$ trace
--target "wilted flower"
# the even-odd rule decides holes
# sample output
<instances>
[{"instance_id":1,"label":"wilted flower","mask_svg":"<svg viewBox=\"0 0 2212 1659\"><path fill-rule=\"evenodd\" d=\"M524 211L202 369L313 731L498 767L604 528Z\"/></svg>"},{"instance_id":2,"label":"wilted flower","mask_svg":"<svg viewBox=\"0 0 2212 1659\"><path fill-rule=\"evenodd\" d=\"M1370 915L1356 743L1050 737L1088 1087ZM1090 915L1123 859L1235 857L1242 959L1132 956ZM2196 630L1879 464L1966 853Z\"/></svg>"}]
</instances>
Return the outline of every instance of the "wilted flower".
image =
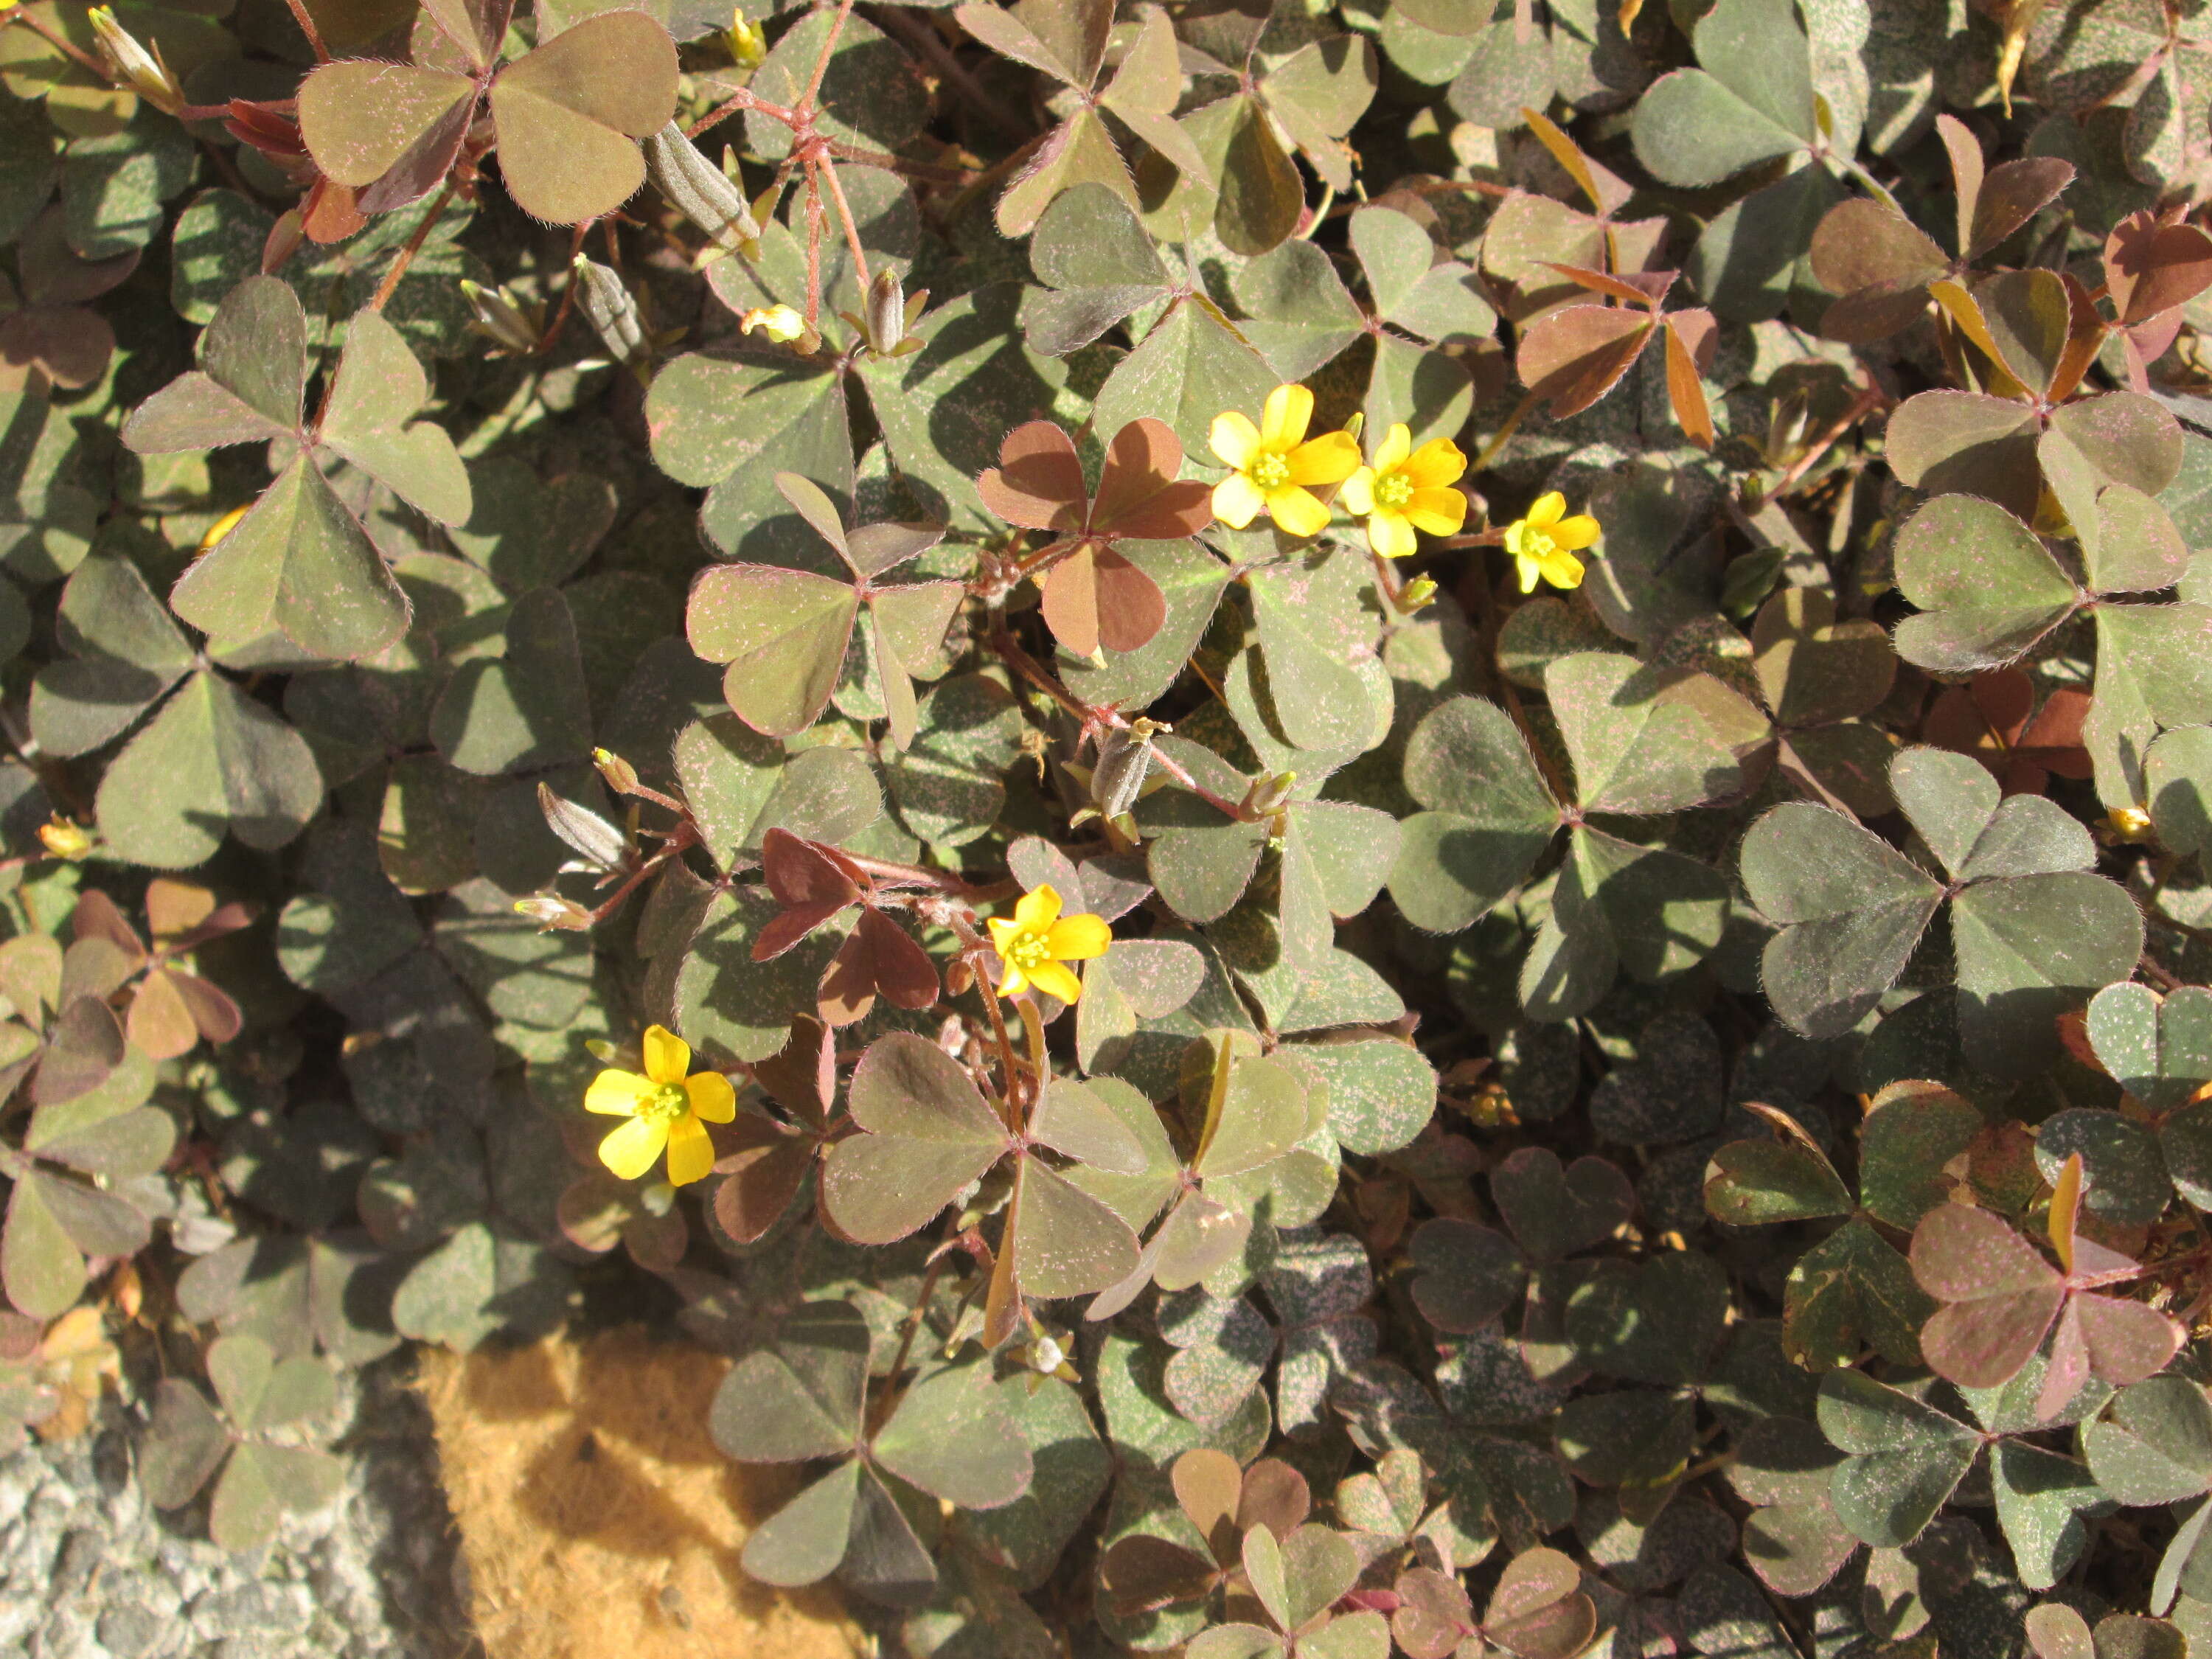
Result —
<instances>
[{"instance_id":1,"label":"wilted flower","mask_svg":"<svg viewBox=\"0 0 2212 1659\"><path fill-rule=\"evenodd\" d=\"M2149 813L2140 806L2127 805L2110 808L2106 814L2106 827L2112 839L2125 843L2145 843L2154 839L2153 823Z\"/></svg>"},{"instance_id":2,"label":"wilted flower","mask_svg":"<svg viewBox=\"0 0 2212 1659\"><path fill-rule=\"evenodd\" d=\"M1212 504L1216 516L1233 528L1244 529L1263 508L1286 533L1298 537L1316 536L1329 524L1330 510L1310 489L1344 482L1361 464L1357 441L1350 434L1336 430L1309 441L1304 438L1313 411L1313 394L1303 386L1281 385L1268 394L1259 428L1240 411L1224 411L1212 423L1208 442L1217 458L1234 471L1213 488Z\"/></svg>"},{"instance_id":3,"label":"wilted flower","mask_svg":"<svg viewBox=\"0 0 2212 1659\"><path fill-rule=\"evenodd\" d=\"M1061 896L1049 884L1038 886L1018 901L1013 919L994 918L988 924L1004 970L998 990L1004 995L1015 996L1032 984L1063 1003L1074 1004L1081 994L1081 982L1066 963L1102 957L1113 941L1109 926L1100 915L1087 914L1063 916Z\"/></svg>"},{"instance_id":4,"label":"wilted flower","mask_svg":"<svg viewBox=\"0 0 2212 1659\"><path fill-rule=\"evenodd\" d=\"M39 836L48 854L72 863L88 856L94 843L92 834L67 816L56 814L38 829Z\"/></svg>"},{"instance_id":5,"label":"wilted flower","mask_svg":"<svg viewBox=\"0 0 2212 1659\"><path fill-rule=\"evenodd\" d=\"M799 339L807 331L804 318L795 308L779 303L771 307L750 308L741 314L740 331L748 334L761 331L774 341L787 343Z\"/></svg>"},{"instance_id":6,"label":"wilted flower","mask_svg":"<svg viewBox=\"0 0 2212 1659\"><path fill-rule=\"evenodd\" d=\"M1564 590L1579 586L1583 574L1583 563L1573 555L1594 544L1601 532L1597 520L1586 514L1565 517L1566 502L1563 493L1553 490L1538 498L1525 517L1507 526L1503 544L1517 563L1521 592L1533 592L1540 579Z\"/></svg>"},{"instance_id":7,"label":"wilted flower","mask_svg":"<svg viewBox=\"0 0 2212 1659\"><path fill-rule=\"evenodd\" d=\"M1439 537L1458 533L1465 520L1468 498L1452 486L1468 470L1467 456L1449 439L1437 437L1413 449L1409 428L1402 422L1392 425L1370 465L1360 467L1346 481L1342 500L1352 515L1365 518L1368 542L1376 554L1387 558L1407 557L1418 550L1417 529Z\"/></svg>"},{"instance_id":8,"label":"wilted flower","mask_svg":"<svg viewBox=\"0 0 2212 1659\"><path fill-rule=\"evenodd\" d=\"M613 1067L601 1072L587 1090L584 1106L591 1112L630 1118L604 1138L599 1151L602 1163L618 1177L628 1180L643 1176L666 1147L669 1182L679 1186L700 1180L710 1172L716 1155L703 1121L728 1122L735 1117L735 1092L726 1076L709 1071L690 1076L690 1049L681 1038L656 1024L647 1030L642 1039L644 1075Z\"/></svg>"}]
</instances>

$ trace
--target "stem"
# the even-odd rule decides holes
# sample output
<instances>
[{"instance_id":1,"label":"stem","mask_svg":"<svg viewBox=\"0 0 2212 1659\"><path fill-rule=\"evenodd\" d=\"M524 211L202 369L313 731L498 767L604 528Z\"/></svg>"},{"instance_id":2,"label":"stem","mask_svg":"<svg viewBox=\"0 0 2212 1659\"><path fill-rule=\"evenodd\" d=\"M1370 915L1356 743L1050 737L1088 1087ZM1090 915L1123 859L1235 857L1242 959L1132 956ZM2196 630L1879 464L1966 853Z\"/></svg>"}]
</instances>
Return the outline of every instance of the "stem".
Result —
<instances>
[{"instance_id":1,"label":"stem","mask_svg":"<svg viewBox=\"0 0 2212 1659\"><path fill-rule=\"evenodd\" d=\"M812 169L813 174L826 183L830 198L841 220L848 247L854 262L856 276L864 312L866 307L870 286L870 274L855 222L836 174L834 164L825 159Z\"/></svg>"},{"instance_id":2,"label":"stem","mask_svg":"<svg viewBox=\"0 0 2212 1659\"><path fill-rule=\"evenodd\" d=\"M1789 493L1813 465L1856 423L1880 408L1887 399L1878 387L1869 384L1844 414L1826 428L1802 457L1790 467L1770 495L1770 500Z\"/></svg>"},{"instance_id":3,"label":"stem","mask_svg":"<svg viewBox=\"0 0 2212 1659\"><path fill-rule=\"evenodd\" d=\"M370 302L368 309L380 313L453 193L456 185L450 175L382 279Z\"/></svg>"},{"instance_id":4,"label":"stem","mask_svg":"<svg viewBox=\"0 0 2212 1659\"><path fill-rule=\"evenodd\" d=\"M106 65L48 27L33 15L19 7L10 14L10 20L29 27L58 50L110 86L118 85Z\"/></svg>"},{"instance_id":5,"label":"stem","mask_svg":"<svg viewBox=\"0 0 2212 1659\"><path fill-rule=\"evenodd\" d=\"M831 21L824 41L806 86L795 108L811 126L816 100L844 25L852 10L854 0L840 0L839 7Z\"/></svg>"},{"instance_id":6,"label":"stem","mask_svg":"<svg viewBox=\"0 0 2212 1659\"><path fill-rule=\"evenodd\" d=\"M303 0L286 0L289 8L317 58L319 63L331 62L331 55Z\"/></svg>"},{"instance_id":7,"label":"stem","mask_svg":"<svg viewBox=\"0 0 2212 1659\"><path fill-rule=\"evenodd\" d=\"M822 295L821 265L821 247L825 216L815 169L811 164L806 169L807 188L807 249L808 287L805 315L806 325L818 331Z\"/></svg>"},{"instance_id":8,"label":"stem","mask_svg":"<svg viewBox=\"0 0 2212 1659\"><path fill-rule=\"evenodd\" d=\"M569 259L567 266L568 276L555 314L540 338L537 350L541 355L550 351L562 332L573 310L580 280L574 265L575 256L581 252L588 225L579 225L574 228Z\"/></svg>"}]
</instances>

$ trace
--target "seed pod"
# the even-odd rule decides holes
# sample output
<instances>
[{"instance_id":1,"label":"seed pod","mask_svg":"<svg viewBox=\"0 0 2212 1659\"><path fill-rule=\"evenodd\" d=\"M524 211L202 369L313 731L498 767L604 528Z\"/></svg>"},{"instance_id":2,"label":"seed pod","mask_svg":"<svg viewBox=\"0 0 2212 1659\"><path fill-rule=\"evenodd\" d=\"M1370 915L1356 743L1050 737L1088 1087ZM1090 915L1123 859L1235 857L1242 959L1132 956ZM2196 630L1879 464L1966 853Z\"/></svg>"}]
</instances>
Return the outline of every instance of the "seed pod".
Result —
<instances>
[{"instance_id":1,"label":"seed pod","mask_svg":"<svg viewBox=\"0 0 2212 1659\"><path fill-rule=\"evenodd\" d=\"M1139 799L1154 754L1152 738L1156 733L1170 728L1141 717L1127 727L1109 730L1100 737L1098 758L1091 776L1091 793L1103 817L1112 819L1131 810Z\"/></svg>"},{"instance_id":2,"label":"seed pod","mask_svg":"<svg viewBox=\"0 0 2212 1659\"><path fill-rule=\"evenodd\" d=\"M649 177L665 198L719 247L733 252L758 240L762 231L739 188L698 150L673 119L642 143Z\"/></svg>"},{"instance_id":3,"label":"seed pod","mask_svg":"<svg viewBox=\"0 0 2212 1659\"><path fill-rule=\"evenodd\" d=\"M595 868L611 872L621 867L627 851L627 842L621 830L589 809L556 796L542 781L538 787L538 805L552 833Z\"/></svg>"},{"instance_id":4,"label":"seed pod","mask_svg":"<svg viewBox=\"0 0 2212 1659\"><path fill-rule=\"evenodd\" d=\"M574 270L581 285L578 295L580 305L606 346L610 357L619 363L632 363L647 356L645 333L635 301L614 270L578 254L574 262Z\"/></svg>"},{"instance_id":5,"label":"seed pod","mask_svg":"<svg viewBox=\"0 0 2212 1659\"><path fill-rule=\"evenodd\" d=\"M890 270L880 270L871 283L866 308L867 331L871 344L878 353L888 354L896 350L905 337L907 303L902 284Z\"/></svg>"},{"instance_id":6,"label":"seed pod","mask_svg":"<svg viewBox=\"0 0 2212 1659\"><path fill-rule=\"evenodd\" d=\"M472 328L507 349L525 355L537 351L542 342L542 330L532 313L513 300L503 289L487 289L465 277L459 284L473 313Z\"/></svg>"}]
</instances>

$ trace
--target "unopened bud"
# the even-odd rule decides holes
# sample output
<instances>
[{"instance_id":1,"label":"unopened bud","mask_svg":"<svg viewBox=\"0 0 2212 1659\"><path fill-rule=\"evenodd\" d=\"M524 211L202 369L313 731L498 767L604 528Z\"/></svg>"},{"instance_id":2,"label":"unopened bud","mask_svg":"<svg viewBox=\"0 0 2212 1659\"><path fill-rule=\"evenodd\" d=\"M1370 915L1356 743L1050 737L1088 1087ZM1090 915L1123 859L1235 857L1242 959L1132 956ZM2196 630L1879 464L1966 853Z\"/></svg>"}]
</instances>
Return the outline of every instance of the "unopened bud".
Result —
<instances>
[{"instance_id":1,"label":"unopened bud","mask_svg":"<svg viewBox=\"0 0 2212 1659\"><path fill-rule=\"evenodd\" d=\"M250 511L253 502L248 502L230 510L212 524L204 535L198 546L197 555L204 555L210 550L229 534Z\"/></svg>"},{"instance_id":2,"label":"unopened bud","mask_svg":"<svg viewBox=\"0 0 2212 1659\"><path fill-rule=\"evenodd\" d=\"M79 861L88 856L94 843L93 834L65 815L56 814L39 828L38 836L50 855L71 862Z\"/></svg>"},{"instance_id":3,"label":"unopened bud","mask_svg":"<svg viewBox=\"0 0 2212 1659\"><path fill-rule=\"evenodd\" d=\"M629 762L603 748L595 748L592 751L593 763L608 787L618 795L628 795L635 791L639 781L637 771Z\"/></svg>"},{"instance_id":4,"label":"unopened bud","mask_svg":"<svg viewBox=\"0 0 2212 1659\"><path fill-rule=\"evenodd\" d=\"M515 301L504 289L488 289L464 277L459 284L473 313L471 329L514 352L526 354L537 351L542 341L542 330L534 311Z\"/></svg>"},{"instance_id":5,"label":"unopened bud","mask_svg":"<svg viewBox=\"0 0 2212 1659\"><path fill-rule=\"evenodd\" d=\"M1397 609L1402 613L1411 615L1431 603L1437 592L1437 585L1429 578L1423 576L1412 579L1399 591L1395 602Z\"/></svg>"},{"instance_id":6,"label":"unopened bud","mask_svg":"<svg viewBox=\"0 0 2212 1659\"><path fill-rule=\"evenodd\" d=\"M765 59L768 51L764 32L761 26L748 20L741 10L733 10L732 27L725 33L725 40L734 62L738 67L750 70L758 67Z\"/></svg>"},{"instance_id":7,"label":"unopened bud","mask_svg":"<svg viewBox=\"0 0 2212 1659\"><path fill-rule=\"evenodd\" d=\"M646 359L648 350L644 325L635 299L616 270L578 253L572 264L580 307L606 347L609 357L616 362L634 366Z\"/></svg>"},{"instance_id":8,"label":"unopened bud","mask_svg":"<svg viewBox=\"0 0 2212 1659\"><path fill-rule=\"evenodd\" d=\"M1284 808L1297 781L1297 774L1293 770L1273 775L1263 775L1251 782L1243 802L1243 814L1247 821L1255 821L1273 816Z\"/></svg>"},{"instance_id":9,"label":"unopened bud","mask_svg":"<svg viewBox=\"0 0 2212 1659\"><path fill-rule=\"evenodd\" d=\"M907 299L902 283L892 270L880 270L870 285L866 310L867 330L870 343L878 354L887 355L896 350L906 337Z\"/></svg>"},{"instance_id":10,"label":"unopened bud","mask_svg":"<svg viewBox=\"0 0 2212 1659\"><path fill-rule=\"evenodd\" d=\"M100 53L112 73L152 106L172 116L179 115L187 103L181 88L161 57L158 42L150 52L116 20L110 8L94 7L88 15Z\"/></svg>"},{"instance_id":11,"label":"unopened bud","mask_svg":"<svg viewBox=\"0 0 2212 1659\"><path fill-rule=\"evenodd\" d=\"M580 904L557 895L538 893L514 901L514 911L529 918L542 931L588 932L593 925L591 913Z\"/></svg>"},{"instance_id":12,"label":"unopened bud","mask_svg":"<svg viewBox=\"0 0 2212 1659\"><path fill-rule=\"evenodd\" d=\"M673 120L645 140L642 147L650 179L667 201L708 237L715 250L726 252L746 248L757 242L762 231L738 185L700 152Z\"/></svg>"}]
</instances>

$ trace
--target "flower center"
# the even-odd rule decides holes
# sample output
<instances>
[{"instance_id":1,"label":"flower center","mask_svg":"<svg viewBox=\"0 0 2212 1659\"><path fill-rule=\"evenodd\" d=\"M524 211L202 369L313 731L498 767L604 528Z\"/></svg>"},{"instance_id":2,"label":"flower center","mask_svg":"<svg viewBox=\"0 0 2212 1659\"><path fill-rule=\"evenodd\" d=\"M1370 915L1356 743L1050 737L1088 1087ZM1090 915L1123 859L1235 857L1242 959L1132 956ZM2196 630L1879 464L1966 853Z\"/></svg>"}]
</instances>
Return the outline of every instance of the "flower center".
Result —
<instances>
[{"instance_id":1,"label":"flower center","mask_svg":"<svg viewBox=\"0 0 2212 1659\"><path fill-rule=\"evenodd\" d=\"M1411 479L1403 473L1391 471L1382 475L1376 479L1373 491L1374 498L1378 506L1387 509L1401 509L1409 502L1414 492L1414 487Z\"/></svg>"},{"instance_id":2,"label":"flower center","mask_svg":"<svg viewBox=\"0 0 2212 1659\"><path fill-rule=\"evenodd\" d=\"M683 1116L690 1106L688 1090L681 1084L663 1084L640 1102L637 1116L653 1122L672 1123Z\"/></svg>"},{"instance_id":3,"label":"flower center","mask_svg":"<svg viewBox=\"0 0 2212 1659\"><path fill-rule=\"evenodd\" d=\"M1264 492L1279 489L1290 482L1290 468L1286 458L1279 453L1265 452L1254 457L1246 469L1247 476L1254 485Z\"/></svg>"},{"instance_id":4,"label":"flower center","mask_svg":"<svg viewBox=\"0 0 2212 1659\"><path fill-rule=\"evenodd\" d=\"M1047 937L1039 932L1020 935L1008 945L1004 953L1006 961L1026 974L1052 960Z\"/></svg>"},{"instance_id":5,"label":"flower center","mask_svg":"<svg viewBox=\"0 0 2212 1659\"><path fill-rule=\"evenodd\" d=\"M1551 557L1558 550L1552 537L1540 529L1531 526L1524 530L1522 542L1521 556L1540 562Z\"/></svg>"}]
</instances>

